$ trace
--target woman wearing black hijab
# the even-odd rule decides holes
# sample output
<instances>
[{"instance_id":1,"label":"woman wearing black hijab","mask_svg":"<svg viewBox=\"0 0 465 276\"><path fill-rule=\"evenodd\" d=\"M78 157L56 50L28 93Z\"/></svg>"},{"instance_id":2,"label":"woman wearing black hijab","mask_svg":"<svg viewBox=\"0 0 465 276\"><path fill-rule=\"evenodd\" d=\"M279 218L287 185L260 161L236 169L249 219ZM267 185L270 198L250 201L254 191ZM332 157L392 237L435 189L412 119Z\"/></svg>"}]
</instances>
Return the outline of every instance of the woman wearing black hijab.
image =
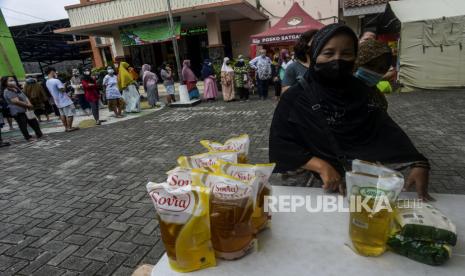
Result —
<instances>
[{"instance_id":1,"label":"woman wearing black hijab","mask_svg":"<svg viewBox=\"0 0 465 276\"><path fill-rule=\"evenodd\" d=\"M270 161L277 163L276 172L294 171L303 168L317 174L322 180L324 189L343 192L342 174L349 169L351 160L356 159L382 163L398 169L410 168L405 188L415 184L419 198L426 200L432 200L427 190L429 171L429 161L418 151L405 133L389 116L386 112L371 104L369 97L370 89L352 75L358 48L358 40L354 32L347 26L340 24L331 24L320 30L314 37L310 48L311 65L303 80L293 86L284 94L275 111L270 131Z\"/></svg>"}]
</instances>

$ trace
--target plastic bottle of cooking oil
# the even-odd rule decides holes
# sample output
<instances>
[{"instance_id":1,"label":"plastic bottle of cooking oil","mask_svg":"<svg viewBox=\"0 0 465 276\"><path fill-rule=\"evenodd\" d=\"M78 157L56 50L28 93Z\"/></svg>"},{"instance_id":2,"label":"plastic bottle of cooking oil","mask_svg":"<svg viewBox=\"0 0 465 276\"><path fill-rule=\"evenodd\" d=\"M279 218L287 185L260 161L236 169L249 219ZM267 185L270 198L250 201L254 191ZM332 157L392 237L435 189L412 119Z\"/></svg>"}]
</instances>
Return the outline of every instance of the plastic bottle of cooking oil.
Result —
<instances>
[{"instance_id":1,"label":"plastic bottle of cooking oil","mask_svg":"<svg viewBox=\"0 0 465 276\"><path fill-rule=\"evenodd\" d=\"M367 205L373 210L368 210L365 208L360 208L360 210L351 210L350 215L350 220L349 233L355 250L360 254L366 256L378 256L384 253L386 249L386 242L389 234L390 226L393 217L393 213L388 209L383 209L376 211L375 208L376 203L375 199L370 199Z\"/></svg>"}]
</instances>

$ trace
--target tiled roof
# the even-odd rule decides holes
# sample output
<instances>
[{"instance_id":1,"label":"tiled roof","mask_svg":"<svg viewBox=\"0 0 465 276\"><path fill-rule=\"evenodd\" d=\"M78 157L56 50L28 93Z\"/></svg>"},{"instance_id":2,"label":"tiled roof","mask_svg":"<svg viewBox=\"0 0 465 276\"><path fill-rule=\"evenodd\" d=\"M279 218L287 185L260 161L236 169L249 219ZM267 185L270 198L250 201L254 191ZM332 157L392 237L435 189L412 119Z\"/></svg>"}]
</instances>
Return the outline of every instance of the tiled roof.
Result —
<instances>
[{"instance_id":1,"label":"tiled roof","mask_svg":"<svg viewBox=\"0 0 465 276\"><path fill-rule=\"evenodd\" d=\"M354 8L368 6L373 5L377 5L384 4L389 2L389 0L344 0L344 8Z\"/></svg>"}]
</instances>

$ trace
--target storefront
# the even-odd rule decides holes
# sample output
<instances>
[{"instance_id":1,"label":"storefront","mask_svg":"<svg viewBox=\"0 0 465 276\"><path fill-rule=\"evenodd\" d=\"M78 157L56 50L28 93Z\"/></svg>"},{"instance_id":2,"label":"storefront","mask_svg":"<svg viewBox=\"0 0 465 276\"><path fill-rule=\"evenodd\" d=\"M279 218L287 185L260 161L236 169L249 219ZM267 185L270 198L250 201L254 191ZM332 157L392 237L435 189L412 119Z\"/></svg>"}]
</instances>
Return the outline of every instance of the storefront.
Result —
<instances>
[{"instance_id":1,"label":"storefront","mask_svg":"<svg viewBox=\"0 0 465 276\"><path fill-rule=\"evenodd\" d=\"M172 43L169 37L164 37L163 34L169 33L169 29L164 32L160 32L164 27L154 28L151 27L150 30L158 30L159 35L153 34L153 41L146 41L138 39L139 43L133 40L128 39L128 35L122 36L123 45L125 49L126 57L135 68L141 68L144 63L150 64L155 68L159 68L164 62L175 65L175 57ZM177 25L176 35L177 34L181 60L187 59L191 60L192 68L195 73L199 74L201 69L202 62L209 57L208 36L207 26L182 27L181 23ZM230 34L229 31L222 31L222 37L224 48L224 52L226 56L232 56L231 40L229 38ZM136 31L139 26L135 26Z\"/></svg>"},{"instance_id":2,"label":"storefront","mask_svg":"<svg viewBox=\"0 0 465 276\"><path fill-rule=\"evenodd\" d=\"M123 58L132 63L136 68L145 63L151 64L155 69L166 61L174 64L174 55L170 40L171 31L167 22L167 10L166 1L139 0L135 1L119 0L99 0L93 1L81 0L81 4L66 7L72 27L58 30L59 33L82 34L114 38L114 59ZM173 13L175 20L175 31L179 44L181 59L191 59L195 72L199 72L202 61L206 58L220 61L224 56L234 56L240 53L244 54L243 49L249 45L249 35L267 29L269 25L267 16L257 8L257 1L249 0L196 0L194 1L171 1ZM232 37L236 34L240 34L233 41ZM96 16L98 14L106 16Z\"/></svg>"}]
</instances>

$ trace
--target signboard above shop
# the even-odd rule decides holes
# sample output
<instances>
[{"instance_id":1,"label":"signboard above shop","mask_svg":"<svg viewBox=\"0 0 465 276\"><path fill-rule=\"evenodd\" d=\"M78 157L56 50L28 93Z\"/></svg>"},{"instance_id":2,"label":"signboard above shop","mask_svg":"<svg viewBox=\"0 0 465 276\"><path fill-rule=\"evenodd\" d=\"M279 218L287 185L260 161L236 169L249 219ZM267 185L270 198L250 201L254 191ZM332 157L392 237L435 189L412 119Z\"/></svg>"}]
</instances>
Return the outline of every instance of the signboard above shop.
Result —
<instances>
[{"instance_id":1,"label":"signboard above shop","mask_svg":"<svg viewBox=\"0 0 465 276\"><path fill-rule=\"evenodd\" d=\"M121 39L123 46L145 45L147 44L171 41L171 30L169 25L166 20L157 20L159 21L154 21L125 26L120 28ZM174 28L175 34L179 40L181 33L181 28L180 17L174 19Z\"/></svg>"},{"instance_id":2,"label":"signboard above shop","mask_svg":"<svg viewBox=\"0 0 465 276\"><path fill-rule=\"evenodd\" d=\"M279 20L278 23L269 29L261 33L253 35L251 37L252 44L264 45L265 44L287 44L296 42L301 34L309 30L318 30L325 25L312 17L302 9L296 1L286 15Z\"/></svg>"}]
</instances>

